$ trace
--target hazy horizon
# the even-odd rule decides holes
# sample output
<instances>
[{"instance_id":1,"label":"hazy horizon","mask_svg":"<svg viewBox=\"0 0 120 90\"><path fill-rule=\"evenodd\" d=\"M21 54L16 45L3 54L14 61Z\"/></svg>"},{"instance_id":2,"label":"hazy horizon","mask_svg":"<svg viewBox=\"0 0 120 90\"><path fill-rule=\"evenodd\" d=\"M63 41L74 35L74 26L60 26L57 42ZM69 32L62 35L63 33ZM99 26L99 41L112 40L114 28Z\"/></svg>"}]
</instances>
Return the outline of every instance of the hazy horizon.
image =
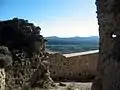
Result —
<instances>
[{"instance_id":1,"label":"hazy horizon","mask_svg":"<svg viewBox=\"0 0 120 90\"><path fill-rule=\"evenodd\" d=\"M16 17L29 20L29 22L31 22L41 27L41 34L45 37L51 36L66 37L72 37L77 36L84 37L95 36L99 36L97 19L96 16L96 11L95 0L34 0L36 1L30 0L0 0L0 12L1 10L0 20L4 20L11 19L15 17Z\"/></svg>"},{"instance_id":2,"label":"hazy horizon","mask_svg":"<svg viewBox=\"0 0 120 90\"><path fill-rule=\"evenodd\" d=\"M63 38L67 38L78 37L86 37L84 38L89 37L100 37L98 36L75 36L63 37L59 36L61 37L57 36L46 36L49 37L54 37ZM44 35L43 37L45 37Z\"/></svg>"}]
</instances>

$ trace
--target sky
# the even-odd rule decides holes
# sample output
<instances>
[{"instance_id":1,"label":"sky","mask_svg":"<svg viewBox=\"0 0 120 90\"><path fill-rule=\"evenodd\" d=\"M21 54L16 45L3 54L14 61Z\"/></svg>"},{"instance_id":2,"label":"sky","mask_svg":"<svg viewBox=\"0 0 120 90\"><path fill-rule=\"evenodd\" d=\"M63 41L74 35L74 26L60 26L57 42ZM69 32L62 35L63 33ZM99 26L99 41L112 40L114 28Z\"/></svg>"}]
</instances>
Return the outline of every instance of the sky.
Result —
<instances>
[{"instance_id":1,"label":"sky","mask_svg":"<svg viewBox=\"0 0 120 90\"><path fill-rule=\"evenodd\" d=\"M11 19L15 17L26 19L35 24L41 27L41 34L45 37L49 36L68 37L80 36L81 37L98 36L98 25L96 16L96 11L95 0L0 0L0 20L4 20Z\"/></svg>"}]
</instances>

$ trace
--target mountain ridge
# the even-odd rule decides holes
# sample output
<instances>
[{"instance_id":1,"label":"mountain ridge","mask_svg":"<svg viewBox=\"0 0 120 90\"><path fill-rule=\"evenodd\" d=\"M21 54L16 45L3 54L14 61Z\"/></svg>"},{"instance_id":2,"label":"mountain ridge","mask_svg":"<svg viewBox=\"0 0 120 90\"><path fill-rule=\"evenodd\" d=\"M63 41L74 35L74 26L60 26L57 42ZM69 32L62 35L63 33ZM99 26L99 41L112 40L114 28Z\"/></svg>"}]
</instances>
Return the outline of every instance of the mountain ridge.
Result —
<instances>
[{"instance_id":1,"label":"mountain ridge","mask_svg":"<svg viewBox=\"0 0 120 90\"><path fill-rule=\"evenodd\" d=\"M63 38L54 36L52 37L46 37L45 39L47 40L46 44L46 48L49 50L62 53L68 53L81 52L93 50L97 50L99 47L99 37L98 36L84 37L71 37Z\"/></svg>"},{"instance_id":2,"label":"mountain ridge","mask_svg":"<svg viewBox=\"0 0 120 90\"><path fill-rule=\"evenodd\" d=\"M57 45L55 44L59 45L60 43L60 45L65 44L70 44L68 45L75 44L81 44L86 42L93 43L98 43L99 41L99 37L98 36L84 37L72 37L62 38L54 36L52 37L45 37L45 38L47 41L48 46L49 44L53 44Z\"/></svg>"},{"instance_id":3,"label":"mountain ridge","mask_svg":"<svg viewBox=\"0 0 120 90\"><path fill-rule=\"evenodd\" d=\"M46 37L43 38L59 38L63 39L72 38L99 38L99 36L94 36L82 37L78 36L68 37L63 37L53 36L50 36Z\"/></svg>"}]
</instances>

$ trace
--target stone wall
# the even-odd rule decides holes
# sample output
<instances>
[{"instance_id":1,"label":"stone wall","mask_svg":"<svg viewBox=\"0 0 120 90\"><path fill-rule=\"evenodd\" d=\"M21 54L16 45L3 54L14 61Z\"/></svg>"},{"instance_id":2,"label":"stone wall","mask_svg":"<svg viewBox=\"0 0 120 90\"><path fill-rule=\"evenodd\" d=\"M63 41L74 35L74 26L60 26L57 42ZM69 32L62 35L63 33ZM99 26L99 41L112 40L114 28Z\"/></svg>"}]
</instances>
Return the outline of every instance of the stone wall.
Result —
<instances>
[{"instance_id":1,"label":"stone wall","mask_svg":"<svg viewBox=\"0 0 120 90\"><path fill-rule=\"evenodd\" d=\"M46 85L47 88L49 83L50 87L53 82L51 78L50 79L50 74L46 63L42 61L46 60L47 54L45 51L45 40L41 34L40 36L40 27L34 26L34 24L33 23L29 23L27 20L15 18L11 20L1 21L0 22L0 81L2 85L5 89L6 90L28 90L31 88L36 88L34 87L42 88L42 86ZM5 90L4 89L0 89L3 90ZM5 69L5 73L4 71Z\"/></svg>"},{"instance_id":2,"label":"stone wall","mask_svg":"<svg viewBox=\"0 0 120 90\"><path fill-rule=\"evenodd\" d=\"M1 68L0 71L0 90L5 90L5 72L4 68Z\"/></svg>"},{"instance_id":3,"label":"stone wall","mask_svg":"<svg viewBox=\"0 0 120 90\"><path fill-rule=\"evenodd\" d=\"M97 10L97 15L99 27L100 43L100 47L99 49L100 51L98 63L98 69L97 67L98 73L96 80L93 83L92 90L120 90L120 0L96 0Z\"/></svg>"},{"instance_id":4,"label":"stone wall","mask_svg":"<svg viewBox=\"0 0 120 90\"><path fill-rule=\"evenodd\" d=\"M98 51L96 52L93 51L93 53L89 52L79 53L75 55L75 53L62 55L57 53L55 54L51 54L50 59L50 67L51 77L56 80L71 81L89 81L94 78L95 75L96 77L96 70L98 58Z\"/></svg>"}]
</instances>

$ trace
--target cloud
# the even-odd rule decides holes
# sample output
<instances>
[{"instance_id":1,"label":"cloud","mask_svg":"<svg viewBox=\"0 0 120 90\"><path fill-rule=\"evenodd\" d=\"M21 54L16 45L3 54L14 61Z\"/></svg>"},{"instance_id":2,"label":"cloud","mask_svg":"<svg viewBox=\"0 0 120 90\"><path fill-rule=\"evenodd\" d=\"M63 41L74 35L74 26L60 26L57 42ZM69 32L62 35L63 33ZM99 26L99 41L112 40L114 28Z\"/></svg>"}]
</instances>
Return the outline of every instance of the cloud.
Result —
<instances>
[{"instance_id":1,"label":"cloud","mask_svg":"<svg viewBox=\"0 0 120 90\"><path fill-rule=\"evenodd\" d=\"M44 36L52 36L67 37L79 36L83 37L90 36L95 36L97 35L98 37L98 30L97 19L95 18L77 19L78 18L58 18L60 19L52 20L44 21L40 23L39 24L39 25L42 29L41 34Z\"/></svg>"}]
</instances>

